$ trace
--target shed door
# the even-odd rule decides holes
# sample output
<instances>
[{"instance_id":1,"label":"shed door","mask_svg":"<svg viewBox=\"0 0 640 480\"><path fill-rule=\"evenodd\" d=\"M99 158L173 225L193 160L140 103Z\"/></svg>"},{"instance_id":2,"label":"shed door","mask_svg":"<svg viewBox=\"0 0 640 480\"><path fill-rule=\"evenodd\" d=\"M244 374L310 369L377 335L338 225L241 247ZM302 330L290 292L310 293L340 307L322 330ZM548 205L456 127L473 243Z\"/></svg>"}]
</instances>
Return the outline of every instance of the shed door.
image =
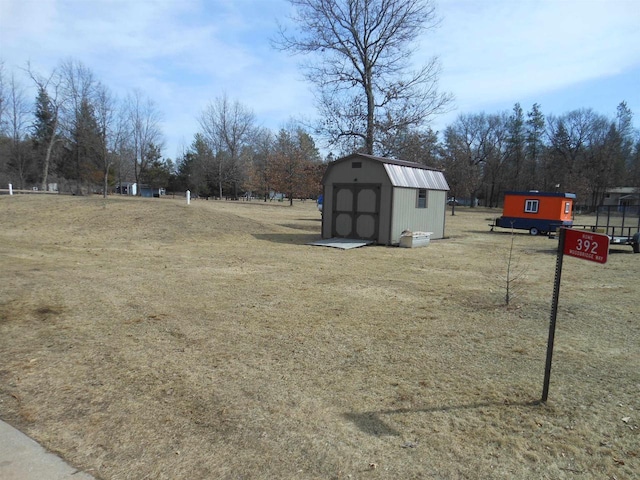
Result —
<instances>
[{"instance_id":1,"label":"shed door","mask_svg":"<svg viewBox=\"0 0 640 480\"><path fill-rule=\"evenodd\" d=\"M373 240L377 240L378 232L380 204L380 184L333 184L332 236Z\"/></svg>"}]
</instances>

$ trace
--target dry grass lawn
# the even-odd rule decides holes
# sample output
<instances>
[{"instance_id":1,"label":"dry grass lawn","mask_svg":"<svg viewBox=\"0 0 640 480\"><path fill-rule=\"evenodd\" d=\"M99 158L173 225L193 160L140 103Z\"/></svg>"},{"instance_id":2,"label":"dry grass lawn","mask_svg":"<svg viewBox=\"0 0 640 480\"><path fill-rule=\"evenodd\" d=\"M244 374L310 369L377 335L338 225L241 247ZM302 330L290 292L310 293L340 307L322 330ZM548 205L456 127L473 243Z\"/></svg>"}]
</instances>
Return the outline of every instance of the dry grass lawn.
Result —
<instances>
[{"instance_id":1,"label":"dry grass lawn","mask_svg":"<svg viewBox=\"0 0 640 480\"><path fill-rule=\"evenodd\" d=\"M487 223L500 211L458 208L455 216L447 215L447 238L418 249L370 247L347 251L305 245L320 236L320 218L313 202L296 202L293 207L277 204L165 200L24 195L0 198L0 416L73 464L101 479L633 479L640 473L640 258L628 246L612 250L606 266L571 258L565 259L549 403L540 406L557 241L516 233L514 263L527 274L515 284L517 296L509 308L503 306L505 261L511 237L508 231L490 233Z\"/></svg>"}]
</instances>

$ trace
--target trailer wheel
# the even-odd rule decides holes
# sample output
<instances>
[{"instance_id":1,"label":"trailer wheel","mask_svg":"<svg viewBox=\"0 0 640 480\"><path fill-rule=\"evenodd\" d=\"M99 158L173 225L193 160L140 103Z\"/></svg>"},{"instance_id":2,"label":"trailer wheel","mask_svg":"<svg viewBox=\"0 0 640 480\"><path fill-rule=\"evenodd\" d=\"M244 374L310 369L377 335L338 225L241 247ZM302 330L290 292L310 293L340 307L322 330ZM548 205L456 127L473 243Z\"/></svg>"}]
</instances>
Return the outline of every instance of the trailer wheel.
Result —
<instances>
[{"instance_id":1,"label":"trailer wheel","mask_svg":"<svg viewBox=\"0 0 640 480\"><path fill-rule=\"evenodd\" d=\"M539 231L536 227L531 227L529 231L530 235L534 236L538 235Z\"/></svg>"},{"instance_id":2,"label":"trailer wheel","mask_svg":"<svg viewBox=\"0 0 640 480\"><path fill-rule=\"evenodd\" d=\"M633 251L635 253L640 253L640 243L637 243L637 242L632 245Z\"/></svg>"},{"instance_id":3,"label":"trailer wheel","mask_svg":"<svg viewBox=\"0 0 640 480\"><path fill-rule=\"evenodd\" d=\"M640 232L639 232L635 234L634 233L632 246L634 254L635 253L640 253Z\"/></svg>"}]
</instances>

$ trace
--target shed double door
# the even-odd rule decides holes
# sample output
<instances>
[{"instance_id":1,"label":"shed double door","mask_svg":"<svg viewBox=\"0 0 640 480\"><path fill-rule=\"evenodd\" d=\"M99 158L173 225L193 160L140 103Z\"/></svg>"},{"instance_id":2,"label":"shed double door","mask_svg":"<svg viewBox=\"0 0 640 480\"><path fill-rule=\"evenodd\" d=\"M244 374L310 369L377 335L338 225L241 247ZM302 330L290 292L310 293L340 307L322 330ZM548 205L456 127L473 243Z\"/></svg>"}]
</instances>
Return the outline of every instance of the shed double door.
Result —
<instances>
[{"instance_id":1,"label":"shed double door","mask_svg":"<svg viewBox=\"0 0 640 480\"><path fill-rule=\"evenodd\" d=\"M332 229L332 236L337 237L377 240L379 221L381 184L334 184L333 188Z\"/></svg>"}]
</instances>

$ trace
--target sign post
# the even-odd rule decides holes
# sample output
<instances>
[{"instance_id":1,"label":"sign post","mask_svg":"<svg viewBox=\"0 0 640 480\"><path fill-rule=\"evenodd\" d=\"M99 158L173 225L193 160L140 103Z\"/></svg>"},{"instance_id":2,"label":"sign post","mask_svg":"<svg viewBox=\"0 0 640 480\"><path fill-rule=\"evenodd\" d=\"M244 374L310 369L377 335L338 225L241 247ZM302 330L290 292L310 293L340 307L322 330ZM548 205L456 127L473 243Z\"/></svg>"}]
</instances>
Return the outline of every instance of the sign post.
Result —
<instances>
[{"instance_id":1,"label":"sign post","mask_svg":"<svg viewBox=\"0 0 640 480\"><path fill-rule=\"evenodd\" d=\"M542 397L541 402L545 403L548 398L549 386L557 315L563 260L564 255L571 256L603 264L606 263L609 249L609 236L572 229L560 228L553 295L551 311L548 341Z\"/></svg>"}]
</instances>

